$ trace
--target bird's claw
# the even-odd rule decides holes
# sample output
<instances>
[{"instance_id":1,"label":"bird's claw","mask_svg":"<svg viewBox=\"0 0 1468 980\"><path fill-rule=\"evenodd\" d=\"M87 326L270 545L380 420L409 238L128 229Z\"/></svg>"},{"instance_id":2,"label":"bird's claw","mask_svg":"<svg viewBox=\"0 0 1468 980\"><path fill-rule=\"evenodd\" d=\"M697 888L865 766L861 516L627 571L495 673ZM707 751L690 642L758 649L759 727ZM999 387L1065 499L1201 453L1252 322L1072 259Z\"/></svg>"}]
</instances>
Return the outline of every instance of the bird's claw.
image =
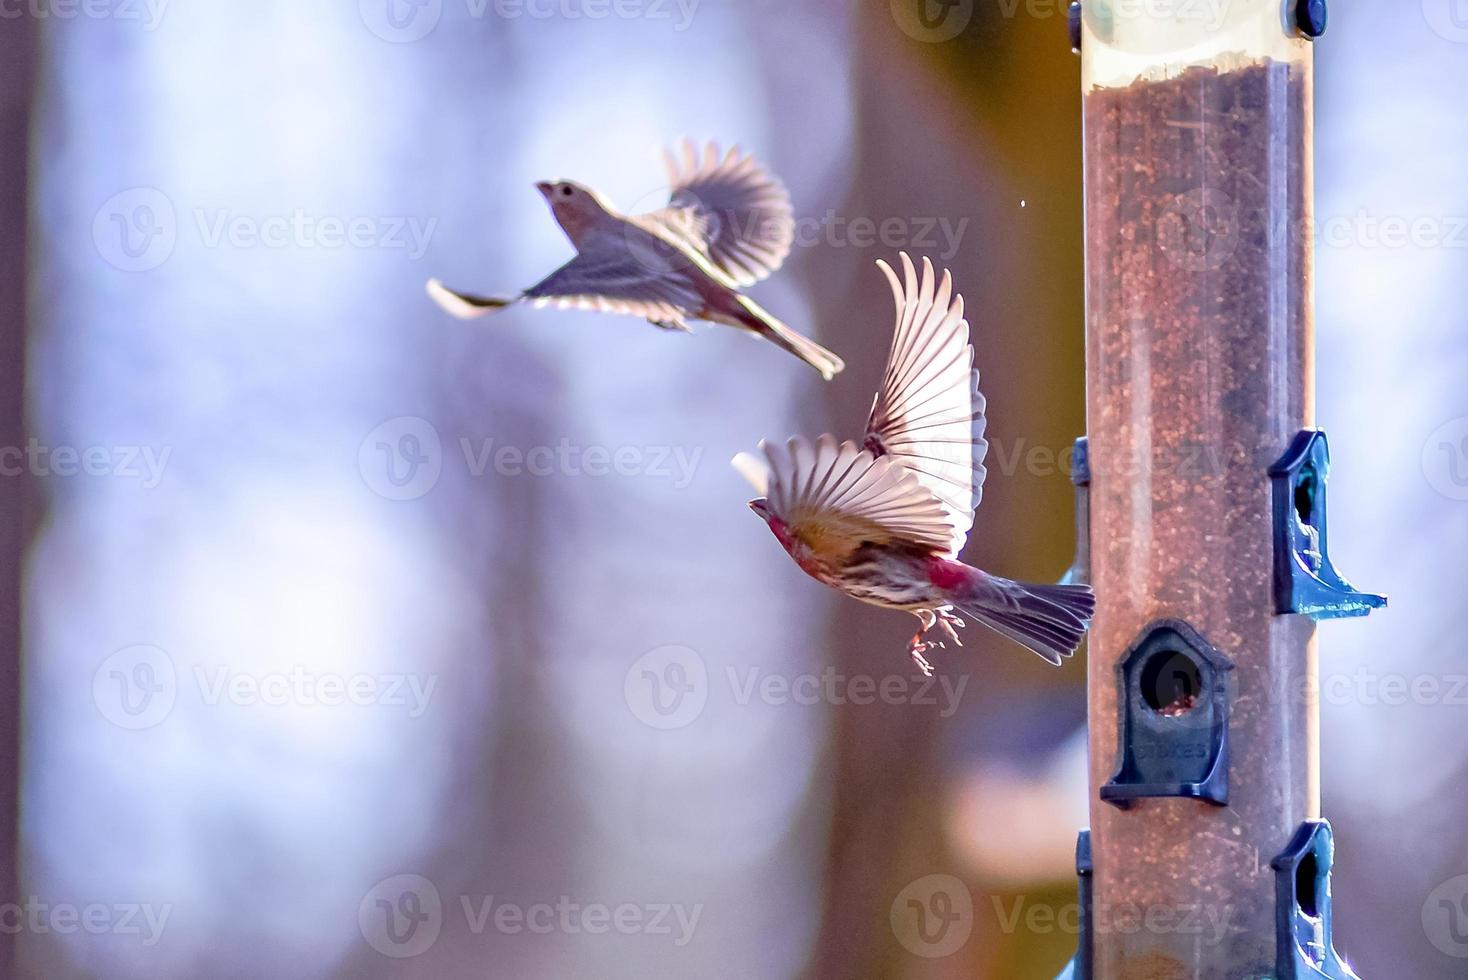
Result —
<instances>
[{"instance_id":1,"label":"bird's claw","mask_svg":"<svg viewBox=\"0 0 1468 980\"><path fill-rule=\"evenodd\" d=\"M965 621L949 611L938 611L936 623L957 646L962 646L962 642L956 630L965 626Z\"/></svg>"},{"instance_id":2,"label":"bird's claw","mask_svg":"<svg viewBox=\"0 0 1468 980\"><path fill-rule=\"evenodd\" d=\"M934 670L932 663L923 655L930 651L941 648L945 645L940 642L931 642L923 640L923 632L919 632L913 638L909 646L909 653L915 663L925 677L932 677Z\"/></svg>"}]
</instances>

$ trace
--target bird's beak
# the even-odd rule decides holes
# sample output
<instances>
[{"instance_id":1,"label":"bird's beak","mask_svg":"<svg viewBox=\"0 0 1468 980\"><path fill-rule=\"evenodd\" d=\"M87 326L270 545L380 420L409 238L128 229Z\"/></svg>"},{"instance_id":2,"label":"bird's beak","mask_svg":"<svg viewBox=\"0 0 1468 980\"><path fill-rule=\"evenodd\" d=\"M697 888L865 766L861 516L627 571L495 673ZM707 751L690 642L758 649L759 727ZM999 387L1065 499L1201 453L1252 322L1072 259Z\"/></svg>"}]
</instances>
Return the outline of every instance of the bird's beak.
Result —
<instances>
[{"instance_id":1,"label":"bird's beak","mask_svg":"<svg viewBox=\"0 0 1468 980\"><path fill-rule=\"evenodd\" d=\"M768 510L766 498L761 497L748 501L747 506L757 515L763 519L767 519L769 511Z\"/></svg>"},{"instance_id":2,"label":"bird's beak","mask_svg":"<svg viewBox=\"0 0 1468 980\"><path fill-rule=\"evenodd\" d=\"M544 196L549 198L554 185L548 181L540 181L535 184L536 189Z\"/></svg>"}]
</instances>

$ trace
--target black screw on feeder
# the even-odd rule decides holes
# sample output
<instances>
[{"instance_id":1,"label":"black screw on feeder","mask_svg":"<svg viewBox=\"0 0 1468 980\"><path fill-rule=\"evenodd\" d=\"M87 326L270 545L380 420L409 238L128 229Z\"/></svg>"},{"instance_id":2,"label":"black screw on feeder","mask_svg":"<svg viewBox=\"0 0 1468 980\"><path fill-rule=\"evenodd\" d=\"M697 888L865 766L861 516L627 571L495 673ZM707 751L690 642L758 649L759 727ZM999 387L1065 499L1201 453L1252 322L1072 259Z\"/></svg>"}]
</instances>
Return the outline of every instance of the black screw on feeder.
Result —
<instances>
[{"instance_id":1,"label":"black screw on feeder","mask_svg":"<svg viewBox=\"0 0 1468 980\"><path fill-rule=\"evenodd\" d=\"M1328 0L1297 0L1295 7L1295 22L1298 29L1303 36L1313 40L1323 35L1328 25Z\"/></svg>"}]
</instances>

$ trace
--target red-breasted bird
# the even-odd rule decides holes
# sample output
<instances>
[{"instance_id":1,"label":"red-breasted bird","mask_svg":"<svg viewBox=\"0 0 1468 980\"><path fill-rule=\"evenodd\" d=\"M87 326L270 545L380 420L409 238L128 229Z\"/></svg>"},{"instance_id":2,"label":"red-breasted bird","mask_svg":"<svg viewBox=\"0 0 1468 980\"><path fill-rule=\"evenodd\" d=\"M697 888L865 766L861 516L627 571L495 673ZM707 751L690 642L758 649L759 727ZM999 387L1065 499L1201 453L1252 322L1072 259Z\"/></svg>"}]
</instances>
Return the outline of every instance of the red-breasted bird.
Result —
<instances>
[{"instance_id":1,"label":"red-breasted bird","mask_svg":"<svg viewBox=\"0 0 1468 980\"><path fill-rule=\"evenodd\" d=\"M986 472L985 407L961 296L954 294L948 271L936 283L933 266L924 258L920 281L911 259L903 253L903 281L885 261L877 263L890 282L896 305L896 329L883 381L860 444L825 434L813 441L797 435L783 445L760 442L763 458L742 452L732 462L763 496L749 502L801 569L828 586L867 603L914 613L921 624L908 649L925 674L933 669L924 654L943 644L924 639L935 625L957 644L962 614L996 630L1057 665L1077 648L1095 608L1089 586L1024 584L963 564L957 557L972 526Z\"/></svg>"},{"instance_id":2,"label":"red-breasted bird","mask_svg":"<svg viewBox=\"0 0 1468 980\"><path fill-rule=\"evenodd\" d=\"M461 318L473 318L524 301L536 307L580 308L642 317L661 328L689 332L689 318L733 326L774 343L814 367L828 380L843 369L842 359L779 321L740 291L779 269L794 242L795 224L789 196L782 184L736 146L723 155L716 143L706 144L701 157L692 143L684 141L681 158L664 152L672 194L666 207L644 214L623 215L593 189L567 179L536 184L578 254L542 281L511 298L485 297L451 290L434 278L427 285L428 294L448 312Z\"/></svg>"}]
</instances>

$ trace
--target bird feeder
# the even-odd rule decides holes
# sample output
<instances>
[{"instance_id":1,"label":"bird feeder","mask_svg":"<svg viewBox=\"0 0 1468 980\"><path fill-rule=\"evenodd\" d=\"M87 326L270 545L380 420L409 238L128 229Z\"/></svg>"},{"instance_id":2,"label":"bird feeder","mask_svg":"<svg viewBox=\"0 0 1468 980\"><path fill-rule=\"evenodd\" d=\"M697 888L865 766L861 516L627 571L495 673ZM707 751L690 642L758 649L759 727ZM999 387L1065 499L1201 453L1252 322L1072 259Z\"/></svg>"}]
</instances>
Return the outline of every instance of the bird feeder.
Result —
<instances>
[{"instance_id":1,"label":"bird feeder","mask_svg":"<svg viewBox=\"0 0 1468 980\"><path fill-rule=\"evenodd\" d=\"M1331 944L1328 873L1333 847L1320 817L1316 618L1366 614L1385 600L1352 590L1325 554L1325 439L1314 427L1312 41L1325 29L1323 1L1239 0L1223 5L1086 0L1072 8L1072 42L1081 49L1085 148L1089 572L1099 601L1089 640L1090 830L1082 845L1086 934L1067 976L1110 980L1352 977Z\"/></svg>"}]
</instances>

